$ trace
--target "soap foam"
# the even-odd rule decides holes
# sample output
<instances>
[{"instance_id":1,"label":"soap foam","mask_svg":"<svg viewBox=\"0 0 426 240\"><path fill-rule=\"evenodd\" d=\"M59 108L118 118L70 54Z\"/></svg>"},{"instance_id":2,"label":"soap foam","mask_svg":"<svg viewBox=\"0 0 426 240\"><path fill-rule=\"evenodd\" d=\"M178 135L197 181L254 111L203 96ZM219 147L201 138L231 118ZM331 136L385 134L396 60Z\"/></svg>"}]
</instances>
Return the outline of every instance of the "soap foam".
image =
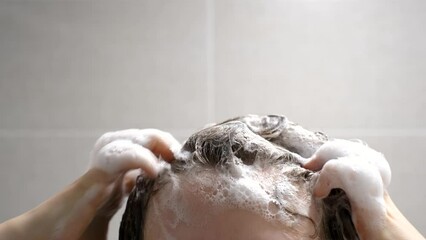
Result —
<instances>
[{"instance_id":1,"label":"soap foam","mask_svg":"<svg viewBox=\"0 0 426 240\"><path fill-rule=\"evenodd\" d=\"M370 148L366 145L358 142L337 139L328 142L321 146L309 161L316 167L322 167L322 171L315 174L318 180L314 188L314 194L321 197L326 197L332 188L339 188L343 189L349 198L351 204L353 221L356 227L368 231L377 231L382 226L386 212L385 202L383 196L391 180L391 171L388 163L382 154ZM357 225L367 221L370 224L363 226Z\"/></svg>"},{"instance_id":2,"label":"soap foam","mask_svg":"<svg viewBox=\"0 0 426 240\"><path fill-rule=\"evenodd\" d=\"M301 184L288 177L288 169L301 168L293 164L285 164L260 168L256 164L250 165L234 163L222 168L194 168L184 174L170 176L172 180L160 192L155 198L153 206L158 217L166 215L167 222L161 223L163 230L168 227L173 228L182 223L188 226L201 227L213 216L230 209L236 209L248 211L260 216L269 222L282 224L288 227L292 227L301 220L301 216L308 216L307 209L309 209L310 200L303 199L299 196L309 195L302 190Z\"/></svg>"},{"instance_id":3,"label":"soap foam","mask_svg":"<svg viewBox=\"0 0 426 240\"><path fill-rule=\"evenodd\" d=\"M371 165L372 169L377 169L380 173L384 186L386 187L390 184L391 178L391 172L390 167L388 163L383 154L374 150L370 148L364 143L339 139L336 139L331 141L327 142L319 148L312 158L316 158L320 159L324 163L331 159L336 159L346 157L361 157L362 161L366 162Z\"/></svg>"}]
</instances>

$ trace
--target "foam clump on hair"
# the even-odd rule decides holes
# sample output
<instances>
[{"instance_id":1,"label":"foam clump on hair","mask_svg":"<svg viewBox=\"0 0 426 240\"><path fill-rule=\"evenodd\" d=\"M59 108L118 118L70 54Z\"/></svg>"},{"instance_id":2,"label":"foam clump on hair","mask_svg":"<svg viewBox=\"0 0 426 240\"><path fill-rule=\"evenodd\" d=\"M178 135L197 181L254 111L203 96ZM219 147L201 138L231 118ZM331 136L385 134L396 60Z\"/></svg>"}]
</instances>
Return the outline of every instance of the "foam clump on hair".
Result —
<instances>
[{"instance_id":1,"label":"foam clump on hair","mask_svg":"<svg viewBox=\"0 0 426 240\"><path fill-rule=\"evenodd\" d=\"M242 174L236 178L232 174L224 173L214 170L208 173L194 174L194 179L197 183L195 187L196 195L202 197L207 202L215 206L220 206L226 209L237 209L246 210L257 214L261 216L266 220L270 221L277 220L284 224L289 224L295 220L293 214L286 211L286 209L292 209L295 202L296 202L297 188L293 186L291 182L283 176L281 172L277 171L262 172L252 166L244 165L237 165L232 167L237 168ZM283 184L276 184L276 179L279 176ZM205 178L206 175L215 175L210 177ZM214 178L214 182L209 180Z\"/></svg>"}]
</instances>

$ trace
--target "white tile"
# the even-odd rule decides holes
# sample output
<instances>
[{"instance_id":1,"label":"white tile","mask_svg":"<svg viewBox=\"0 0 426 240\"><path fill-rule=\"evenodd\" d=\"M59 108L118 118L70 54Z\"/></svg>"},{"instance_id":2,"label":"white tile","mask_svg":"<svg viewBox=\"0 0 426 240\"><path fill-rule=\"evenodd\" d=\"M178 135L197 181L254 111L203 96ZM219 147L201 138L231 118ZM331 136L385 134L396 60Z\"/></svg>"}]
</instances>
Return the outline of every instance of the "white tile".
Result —
<instances>
[{"instance_id":1,"label":"white tile","mask_svg":"<svg viewBox=\"0 0 426 240\"><path fill-rule=\"evenodd\" d=\"M191 0L178 2L158 1L102 1L0 2L0 128L13 129L45 129L49 128L68 129L117 128L140 127L183 128L202 125L206 122L205 73L205 9L204 2Z\"/></svg>"},{"instance_id":2,"label":"white tile","mask_svg":"<svg viewBox=\"0 0 426 240\"><path fill-rule=\"evenodd\" d=\"M64 188L85 172L89 161L89 153L95 139L83 138L0 138L0 190L2 193L0 211L0 222L12 217L16 216L36 206Z\"/></svg>"},{"instance_id":3,"label":"white tile","mask_svg":"<svg viewBox=\"0 0 426 240\"><path fill-rule=\"evenodd\" d=\"M426 82L424 78L426 71L426 32L424 28L426 5L424 1L398 1L390 3L386 1L311 1L307 0L267 1L220 0L215 2L215 76L216 118L219 120L241 114L253 113L266 114L274 113L283 114L308 127L337 128L424 128L426 121Z\"/></svg>"}]
</instances>

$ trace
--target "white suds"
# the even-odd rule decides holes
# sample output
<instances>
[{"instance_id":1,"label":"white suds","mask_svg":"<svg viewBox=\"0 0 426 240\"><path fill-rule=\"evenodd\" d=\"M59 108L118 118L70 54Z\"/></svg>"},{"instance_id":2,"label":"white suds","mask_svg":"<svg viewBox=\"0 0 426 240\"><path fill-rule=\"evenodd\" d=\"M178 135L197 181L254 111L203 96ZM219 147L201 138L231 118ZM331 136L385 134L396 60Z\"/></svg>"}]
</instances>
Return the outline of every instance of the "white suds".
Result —
<instances>
[{"instance_id":1,"label":"white suds","mask_svg":"<svg viewBox=\"0 0 426 240\"><path fill-rule=\"evenodd\" d=\"M344 190L350 200L352 209L352 215L356 228L358 222L369 222L368 226L363 227L364 230L373 231L380 228L383 223L386 212L385 203L383 196L391 180L391 171L388 163L382 154L370 148L364 144L357 142L337 139L325 143L308 161L305 166L309 166L310 169L317 171L321 169L321 171L315 174L317 179L314 188L314 195L321 198L326 197L333 188L339 188ZM357 220L364 219L361 221Z\"/></svg>"},{"instance_id":2,"label":"white suds","mask_svg":"<svg viewBox=\"0 0 426 240\"><path fill-rule=\"evenodd\" d=\"M200 227L213 215L217 214L221 211L226 211L232 209L236 209L245 210L256 214L271 222L278 222L287 226L293 226L298 220L294 213L299 213L306 214L307 207L302 204L309 204L309 201L300 201L299 195L300 184L292 182L287 177L285 168L294 168L295 166L284 165L282 169L275 167L260 169L256 165L233 164L225 169L193 169L184 175L174 176L174 180L169 183L155 198L157 203L154 206L156 214L162 213L167 215L168 222L163 224L173 228L180 222L188 226Z\"/></svg>"}]
</instances>

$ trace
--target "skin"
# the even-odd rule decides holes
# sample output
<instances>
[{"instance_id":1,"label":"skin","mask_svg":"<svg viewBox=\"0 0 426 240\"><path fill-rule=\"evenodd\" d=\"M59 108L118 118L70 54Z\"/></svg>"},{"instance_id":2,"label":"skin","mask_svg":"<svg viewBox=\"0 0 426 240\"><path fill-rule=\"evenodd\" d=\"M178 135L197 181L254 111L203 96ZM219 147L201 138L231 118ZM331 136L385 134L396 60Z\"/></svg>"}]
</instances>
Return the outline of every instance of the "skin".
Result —
<instances>
[{"instance_id":1,"label":"skin","mask_svg":"<svg viewBox=\"0 0 426 240\"><path fill-rule=\"evenodd\" d=\"M313 239L308 236L314 232L313 225L307 221L303 221L291 227L284 226L280 223L276 222L269 222L258 215L244 210L236 209L232 209L225 211L222 209L219 213L211 214L203 224L195 223L197 226L186 224L179 224L175 227L165 226L159 226L158 221L151 221L147 222L146 227L145 239L167 239L167 236L173 236L173 239L180 239L195 240L199 239L210 240L221 239L225 240L238 239L265 240L264 239L274 240L291 239L302 239L304 240Z\"/></svg>"},{"instance_id":2,"label":"skin","mask_svg":"<svg viewBox=\"0 0 426 240\"><path fill-rule=\"evenodd\" d=\"M178 149L181 145L169 134L155 129L140 130L133 129L104 134L97 142L93 150L89 170L82 176L64 190L32 210L17 217L0 224L0 237L7 239L26 239L29 235L33 239L106 239L109 221L120 206L123 198L132 189L137 171L143 170L149 177L155 177L164 165L158 158L158 156L167 161L173 161L173 149ZM374 197L383 201L376 205L371 205L373 209L379 209L379 215L363 217L365 210L345 180L350 163L369 161L360 164L360 168L376 164L370 157L360 154L339 156L329 155L322 155L318 153L308 160L304 167L318 171L318 180L313 189L313 195L320 199L326 196L333 187L340 187L350 196L351 204L360 208L354 208L354 223L362 239L424 239L421 235L408 221L396 207L385 190L388 183L381 169L365 174L360 174L356 171L351 175L356 181L368 182L372 175L375 183L381 181L369 197ZM274 233L276 225L266 225L262 219L247 212L235 210L216 215L217 219L211 219L212 223L217 223L214 232L221 232L226 235L217 235L218 238L227 237L233 238L237 235L246 232L241 226L249 226L264 227L266 233L278 238ZM238 224L231 228L241 231L231 231L229 227L241 219L248 220L247 224ZM380 227L373 229L368 227L373 217L378 222ZM205 231L197 231L193 229L183 229L185 234L192 232L202 235ZM249 232L251 237L256 237L261 231Z\"/></svg>"},{"instance_id":3,"label":"skin","mask_svg":"<svg viewBox=\"0 0 426 240\"><path fill-rule=\"evenodd\" d=\"M155 129L148 129L142 130L132 129L104 134L97 142L93 150L89 170L82 176L64 190L41 204L37 207L17 217L0 224L0 236L4 239L27 239L30 235L32 239L106 239L109 221L119 208L123 199L133 187L138 171L142 170L151 177L155 177L164 164L156 157L158 156L167 161L173 160L173 153L171 149L180 147L179 143L169 134Z\"/></svg>"},{"instance_id":4,"label":"skin","mask_svg":"<svg viewBox=\"0 0 426 240\"><path fill-rule=\"evenodd\" d=\"M314 226L311 221L304 217L298 217L292 218L295 222L285 224L277 220L266 220L264 217L253 211L244 207L238 208L233 207L228 204L214 203L202 197L206 192L201 193L193 190L200 187L198 181L192 182L188 179L191 176L179 176L179 186L169 183L153 196L150 202L146 217L147 220L144 227L144 239L184 239L191 240L202 239L207 240L220 239L224 240L241 239L262 240L299 239L312 240L311 236L315 234ZM218 182L223 181L213 172L196 173L205 177L208 181ZM306 210L304 205L295 204L288 207L299 213L300 208ZM208 189L207 192L215 191L214 185L202 185ZM176 202L176 205L171 206L170 202ZM173 192L175 189L180 189L176 192ZM258 179L258 181L263 181L263 179ZM298 198L304 203L301 198Z\"/></svg>"},{"instance_id":5,"label":"skin","mask_svg":"<svg viewBox=\"0 0 426 240\"><path fill-rule=\"evenodd\" d=\"M386 191L386 189L390 182L391 174L389 165L383 155L364 145L358 142L342 140L334 140L326 143L320 147L317 151L304 165L304 167L317 172L317 180L314 186L313 193L314 197L321 199L327 197L331 190L335 188L343 189L347 195L350 201L352 209L352 219L356 229L361 239L425 239L408 221L397 208Z\"/></svg>"}]
</instances>

